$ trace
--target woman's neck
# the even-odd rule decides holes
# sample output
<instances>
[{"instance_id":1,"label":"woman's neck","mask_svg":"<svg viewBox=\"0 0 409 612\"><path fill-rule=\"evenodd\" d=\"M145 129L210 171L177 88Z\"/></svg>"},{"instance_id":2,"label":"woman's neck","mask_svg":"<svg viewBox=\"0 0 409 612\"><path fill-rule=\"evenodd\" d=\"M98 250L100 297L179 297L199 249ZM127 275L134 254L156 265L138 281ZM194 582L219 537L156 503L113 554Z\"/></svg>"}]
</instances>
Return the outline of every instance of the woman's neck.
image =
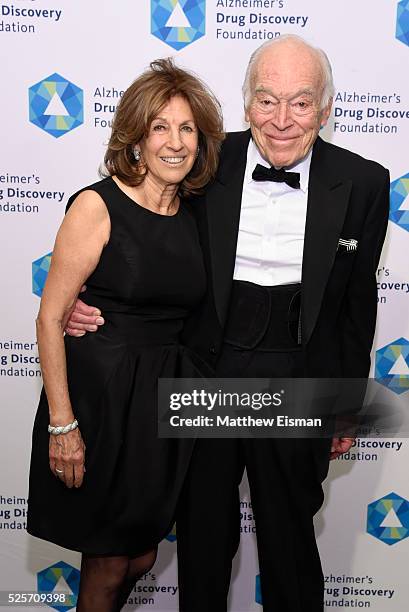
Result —
<instances>
[{"instance_id":1,"label":"woman's neck","mask_svg":"<svg viewBox=\"0 0 409 612\"><path fill-rule=\"evenodd\" d=\"M148 176L147 176L142 184L138 187L139 195L142 200L140 203L155 212L166 215L173 214L178 209L179 203L178 191L179 185L177 184L163 185L158 184L155 180Z\"/></svg>"},{"instance_id":2,"label":"woman's neck","mask_svg":"<svg viewBox=\"0 0 409 612\"><path fill-rule=\"evenodd\" d=\"M114 179L125 193L138 204L158 214L165 215L172 215L176 213L179 207L178 184L161 185L149 176L146 177L141 185L132 187L125 184L115 176Z\"/></svg>"}]
</instances>

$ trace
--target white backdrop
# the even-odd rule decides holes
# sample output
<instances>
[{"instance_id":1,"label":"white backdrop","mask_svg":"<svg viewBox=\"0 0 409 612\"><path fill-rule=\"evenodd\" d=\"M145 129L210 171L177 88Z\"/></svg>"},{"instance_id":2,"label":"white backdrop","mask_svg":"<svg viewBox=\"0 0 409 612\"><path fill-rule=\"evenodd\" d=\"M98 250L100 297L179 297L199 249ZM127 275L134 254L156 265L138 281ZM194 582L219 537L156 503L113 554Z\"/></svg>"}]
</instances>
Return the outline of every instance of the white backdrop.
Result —
<instances>
[{"instance_id":1,"label":"white backdrop","mask_svg":"<svg viewBox=\"0 0 409 612\"><path fill-rule=\"evenodd\" d=\"M395 389L409 385L409 278L407 253L409 246L409 174L409 160L406 152L409 135L409 0L346 0L336 3L320 0L178 0L86 0L18 0L0 2L0 40L3 93L0 98L2 146L0 172L0 259L1 263L0 370L2 422L0 437L1 482L0 487L0 590L32 591L57 588L75 593L79 555L30 537L24 532L31 428L41 384L35 341L34 322L40 299L33 291L32 262L41 289L41 264L44 268L68 197L80 187L95 181L109 133L109 123L120 92L155 58L173 55L179 64L195 71L212 87L222 103L227 130L245 128L241 98L241 84L249 54L266 39L286 32L300 34L326 50L333 64L337 94L332 118L322 137L380 162L392 171L394 214L379 270L379 315L374 351L390 346L379 354L379 375L387 376ZM408 606L409 517L408 444L404 439L389 441L388 446L359 439L351 453L332 464L326 487L326 502L315 523L326 577L326 610L337 607L369 608L375 612L403 612ZM176 544L173 536L161 545L159 559L152 572L136 587L130 609L177 610ZM251 504L243 484L242 546L235 563L230 610L261 610L256 590L257 564ZM79 88L74 101L66 88L47 91L40 109L41 81L57 81L56 73ZM190 44L170 46L160 38L163 31L174 40L190 40L196 32L186 26L196 22L200 36ZM402 406L408 403L409 392L393 395ZM77 116L78 127L67 129L70 112ZM217 513L217 499L208 498L209 513ZM44 582L44 571L54 565L50 583ZM367 525L368 505L383 499L374 509ZM43 114L47 114L45 129L39 127ZM52 132L53 122L58 128L58 138ZM159 16L152 27L151 13Z\"/></svg>"}]
</instances>

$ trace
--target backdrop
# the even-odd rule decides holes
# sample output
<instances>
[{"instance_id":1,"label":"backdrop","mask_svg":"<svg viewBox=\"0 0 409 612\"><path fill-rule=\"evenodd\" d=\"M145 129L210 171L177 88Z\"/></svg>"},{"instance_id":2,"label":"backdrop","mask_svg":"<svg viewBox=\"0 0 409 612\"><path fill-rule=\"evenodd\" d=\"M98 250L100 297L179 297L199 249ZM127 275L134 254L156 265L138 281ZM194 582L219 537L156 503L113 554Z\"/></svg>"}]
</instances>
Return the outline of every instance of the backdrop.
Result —
<instances>
[{"instance_id":1,"label":"backdrop","mask_svg":"<svg viewBox=\"0 0 409 612\"><path fill-rule=\"evenodd\" d=\"M0 37L3 92L1 96L0 235L1 292L0 341L1 422L0 445L1 478L0 493L0 591L64 590L73 595L71 604L54 609L73 609L78 588L79 555L27 536L25 529L27 482L31 429L41 384L34 323L56 233L69 195L95 180L109 134L110 121L122 92L153 58L174 56L179 64L196 72L212 87L222 103L227 130L244 128L241 86L249 54L264 41L284 33L297 33L326 50L333 64L337 91L332 118L322 137L383 164L391 170L391 210L387 243L378 272L379 316L373 355L373 376L390 388L396 402L405 407L409 397L409 278L407 253L409 248L409 161L406 150L409 137L409 0L345 0L336 3L323 0L75 0L16 0L0 2ZM374 612L402 612L408 606L409 490L407 471L409 448L405 439L358 439L352 451L332 464L326 486L326 502L315 523L326 577L326 608L369 608ZM261 610L252 508L245 483L242 490L242 545L235 561L230 610ZM176 536L173 532L160 547L159 559L152 572L136 586L129 609L177 610ZM208 496L208 513L217 514L217 500Z\"/></svg>"}]
</instances>

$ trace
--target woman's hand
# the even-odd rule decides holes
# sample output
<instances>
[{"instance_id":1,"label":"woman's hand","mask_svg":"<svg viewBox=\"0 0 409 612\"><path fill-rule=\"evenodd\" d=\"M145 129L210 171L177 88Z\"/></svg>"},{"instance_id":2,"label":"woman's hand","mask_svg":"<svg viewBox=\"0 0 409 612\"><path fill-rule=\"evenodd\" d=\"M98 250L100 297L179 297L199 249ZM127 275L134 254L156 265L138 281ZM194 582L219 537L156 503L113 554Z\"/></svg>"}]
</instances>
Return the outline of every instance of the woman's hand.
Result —
<instances>
[{"instance_id":1,"label":"woman's hand","mask_svg":"<svg viewBox=\"0 0 409 612\"><path fill-rule=\"evenodd\" d=\"M85 445L78 427L76 429L66 434L50 435L49 446L49 458L51 471L69 488L75 487L78 488L82 485L85 469Z\"/></svg>"}]
</instances>

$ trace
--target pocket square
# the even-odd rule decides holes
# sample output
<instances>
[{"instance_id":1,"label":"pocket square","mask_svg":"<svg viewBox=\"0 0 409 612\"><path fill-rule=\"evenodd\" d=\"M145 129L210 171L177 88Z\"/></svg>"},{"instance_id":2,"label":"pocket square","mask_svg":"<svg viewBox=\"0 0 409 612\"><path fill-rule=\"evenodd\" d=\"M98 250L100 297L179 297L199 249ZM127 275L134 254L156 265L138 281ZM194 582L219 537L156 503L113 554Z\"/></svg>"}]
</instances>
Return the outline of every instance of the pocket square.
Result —
<instances>
[{"instance_id":1,"label":"pocket square","mask_svg":"<svg viewBox=\"0 0 409 612\"><path fill-rule=\"evenodd\" d=\"M352 252L357 250L358 242L357 240L353 239L341 239L343 238L339 239L338 244L337 250L341 251L342 252Z\"/></svg>"}]
</instances>

